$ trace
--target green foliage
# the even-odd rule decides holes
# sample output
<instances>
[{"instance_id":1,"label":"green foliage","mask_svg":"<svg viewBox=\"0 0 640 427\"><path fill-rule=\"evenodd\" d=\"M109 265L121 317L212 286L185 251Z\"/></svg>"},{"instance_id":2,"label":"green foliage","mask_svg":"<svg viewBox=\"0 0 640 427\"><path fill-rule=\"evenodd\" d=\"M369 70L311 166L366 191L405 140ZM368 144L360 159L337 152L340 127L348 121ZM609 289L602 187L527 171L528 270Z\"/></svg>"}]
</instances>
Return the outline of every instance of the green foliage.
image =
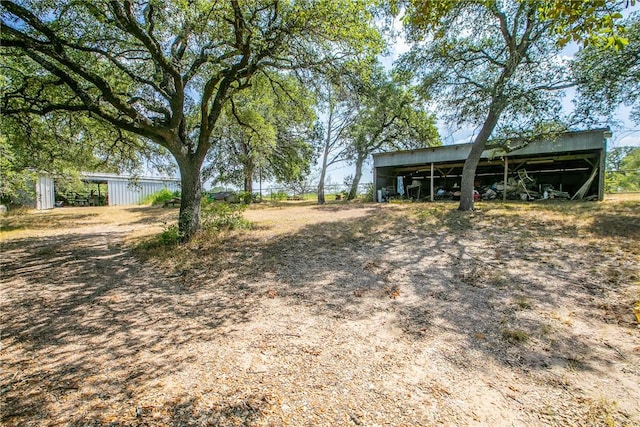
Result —
<instances>
[{"instance_id":1,"label":"green foliage","mask_svg":"<svg viewBox=\"0 0 640 427\"><path fill-rule=\"evenodd\" d=\"M23 161L19 158L20 154L15 152L14 148L8 141L5 135L0 135L0 203L10 203L17 198L23 193L29 193L33 192L33 181L34 183L38 175L32 170L27 169L23 166Z\"/></svg>"},{"instance_id":2,"label":"green foliage","mask_svg":"<svg viewBox=\"0 0 640 427\"><path fill-rule=\"evenodd\" d=\"M309 141L313 139L313 130L315 115L310 103L311 97L297 80L289 76L272 74L269 78L260 75L254 82L252 91L238 93L224 111L224 115L218 123L219 142L209 153L203 175L215 182L244 186L246 191L252 191L251 183L259 173L261 179L274 179L278 181L298 179L309 171L311 161L315 151Z\"/></svg>"},{"instance_id":3,"label":"green foliage","mask_svg":"<svg viewBox=\"0 0 640 427\"><path fill-rule=\"evenodd\" d=\"M140 203L144 205L151 205L155 206L164 204L164 202L170 200L174 198L180 198L180 192L178 191L172 192L165 188L144 198Z\"/></svg>"},{"instance_id":4,"label":"green foliage","mask_svg":"<svg viewBox=\"0 0 640 427\"><path fill-rule=\"evenodd\" d=\"M246 191L242 191L236 194L236 196L240 202L241 203L245 204L249 204L255 201L257 201L254 194L251 192Z\"/></svg>"},{"instance_id":5,"label":"green foliage","mask_svg":"<svg viewBox=\"0 0 640 427\"><path fill-rule=\"evenodd\" d=\"M605 191L610 192L623 192L640 191L640 147L620 147L612 150L608 153L607 168L605 179Z\"/></svg>"},{"instance_id":6,"label":"green foliage","mask_svg":"<svg viewBox=\"0 0 640 427\"><path fill-rule=\"evenodd\" d=\"M542 122L562 122L561 109L562 88L572 83L567 64L558 61L559 50L545 20L536 12L536 8L529 2L493 2L489 5L473 1L461 3L441 18L437 26L430 30L431 38L413 46L410 52L402 58L402 70L413 71L421 80L420 90L424 97L437 106L440 118L457 125L479 127L485 122L496 121L490 133L501 134L511 133L515 130L533 130Z\"/></svg>"},{"instance_id":7,"label":"green foliage","mask_svg":"<svg viewBox=\"0 0 640 427\"><path fill-rule=\"evenodd\" d=\"M363 85L359 106L353 125L347 130L351 141L347 150L347 158L356 164L356 173L352 181L348 199L355 199L363 165L373 153L382 151L421 148L441 145L440 138L437 130L435 115L427 112L424 106L424 100L419 97L415 89L403 81L405 76L398 74L390 75L377 66L372 70L369 82Z\"/></svg>"},{"instance_id":8,"label":"green foliage","mask_svg":"<svg viewBox=\"0 0 640 427\"><path fill-rule=\"evenodd\" d=\"M524 4L538 15L538 19L545 22L545 27L548 34L554 37L558 46L563 47L572 41L588 46L597 46L616 50L622 48L628 44L628 32L624 25L620 24L622 16L620 12L624 2L614 2L607 0L518 0L518 3ZM452 14L464 15L463 11L469 7L487 8L500 7L498 2L494 0L392 0L392 10L397 13L399 4L405 5L405 12L403 16L403 23L410 39L416 41L428 36L431 30L438 27ZM636 5L636 0L626 1L627 7ZM436 30L436 36L443 34Z\"/></svg>"},{"instance_id":9,"label":"green foliage","mask_svg":"<svg viewBox=\"0 0 640 427\"><path fill-rule=\"evenodd\" d=\"M596 45L589 46L577 53L573 67L578 85L578 113L587 118L597 119L596 114L602 116L601 122L611 120L619 106L623 104L631 107L631 118L640 125L640 62L637 55L640 50L640 14L636 13L623 22L627 29L628 45L616 51Z\"/></svg>"},{"instance_id":10,"label":"green foliage","mask_svg":"<svg viewBox=\"0 0 640 427\"><path fill-rule=\"evenodd\" d=\"M158 245L166 247L172 247L176 246L181 242L181 238L178 226L174 224L175 225L169 225L161 234L157 236L157 241Z\"/></svg>"},{"instance_id":11,"label":"green foliage","mask_svg":"<svg viewBox=\"0 0 640 427\"><path fill-rule=\"evenodd\" d=\"M627 32L625 26L619 23L623 16L620 12L620 6L608 0L592 0L588 1L578 0L546 0L539 3L538 11L543 18L551 22L551 31L559 36L558 44L563 47L571 41L581 43L587 46L596 46L608 49L614 48L616 50L628 45ZM630 0L629 5L635 5L636 0Z\"/></svg>"},{"instance_id":12,"label":"green foliage","mask_svg":"<svg viewBox=\"0 0 640 427\"><path fill-rule=\"evenodd\" d=\"M270 195L272 201L282 201L287 199L288 195L286 192L282 191L279 191L271 193L271 197Z\"/></svg>"},{"instance_id":13,"label":"green foliage","mask_svg":"<svg viewBox=\"0 0 640 427\"><path fill-rule=\"evenodd\" d=\"M374 201L376 189L373 183L368 183L366 186L366 191L362 194L361 199L364 202L372 202Z\"/></svg>"},{"instance_id":14,"label":"green foliage","mask_svg":"<svg viewBox=\"0 0 640 427\"><path fill-rule=\"evenodd\" d=\"M208 202L204 198L201 207L202 226L204 230L213 231L227 230L246 229L251 228L251 223L243 217L243 213L247 206L246 204L235 204L219 201Z\"/></svg>"}]
</instances>

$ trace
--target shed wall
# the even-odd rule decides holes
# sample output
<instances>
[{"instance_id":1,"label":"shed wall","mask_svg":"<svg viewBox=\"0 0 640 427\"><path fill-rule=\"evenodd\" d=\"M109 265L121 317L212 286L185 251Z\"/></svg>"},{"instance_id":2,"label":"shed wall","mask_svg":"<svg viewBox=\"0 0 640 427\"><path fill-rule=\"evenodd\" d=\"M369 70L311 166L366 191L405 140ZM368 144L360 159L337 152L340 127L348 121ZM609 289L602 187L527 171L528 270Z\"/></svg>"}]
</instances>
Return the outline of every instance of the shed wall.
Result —
<instances>
[{"instance_id":1,"label":"shed wall","mask_svg":"<svg viewBox=\"0 0 640 427\"><path fill-rule=\"evenodd\" d=\"M172 192L181 190L178 182L174 181L150 181L140 180L135 183L129 180L117 179L107 179L109 203L110 206L135 205L140 203L144 198L165 188Z\"/></svg>"},{"instance_id":2,"label":"shed wall","mask_svg":"<svg viewBox=\"0 0 640 427\"><path fill-rule=\"evenodd\" d=\"M39 176L36 181L35 187L36 197L36 209L41 210L53 209L55 205L55 199L54 182L53 178L46 176Z\"/></svg>"}]
</instances>

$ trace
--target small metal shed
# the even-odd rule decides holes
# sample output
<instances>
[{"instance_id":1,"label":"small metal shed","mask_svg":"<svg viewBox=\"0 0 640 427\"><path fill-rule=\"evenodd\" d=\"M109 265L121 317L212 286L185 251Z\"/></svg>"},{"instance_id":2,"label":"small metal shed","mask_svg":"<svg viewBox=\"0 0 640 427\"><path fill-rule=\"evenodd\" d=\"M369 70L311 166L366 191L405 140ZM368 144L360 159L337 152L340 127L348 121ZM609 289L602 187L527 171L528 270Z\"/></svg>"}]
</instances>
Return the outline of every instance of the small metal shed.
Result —
<instances>
[{"instance_id":1,"label":"small metal shed","mask_svg":"<svg viewBox=\"0 0 640 427\"><path fill-rule=\"evenodd\" d=\"M82 180L90 182L101 182L107 184L108 194L108 206L134 205L139 204L144 198L165 188L172 192L180 190L180 180L174 178L152 177L135 177L104 173L82 173Z\"/></svg>"},{"instance_id":2,"label":"small metal shed","mask_svg":"<svg viewBox=\"0 0 640 427\"><path fill-rule=\"evenodd\" d=\"M524 171L541 185L548 185L573 195L592 178L586 196L595 196L602 201L604 197L604 175L607 141L612 136L609 127L591 130L567 132L550 139L535 140L522 148L507 152L495 149L485 150L482 155L476 171L476 187L484 186L499 182L506 182L511 177L516 177ZM432 201L438 188L457 188L460 184L463 166L473 144L468 143L421 149L381 153L374 154L373 180L376 191L376 200L381 201L380 196L386 189L420 187L422 196Z\"/></svg>"},{"instance_id":3,"label":"small metal shed","mask_svg":"<svg viewBox=\"0 0 640 427\"><path fill-rule=\"evenodd\" d=\"M146 197L163 189L167 189L172 192L180 190L181 186L180 180L175 178L161 177L139 177L129 176L107 173L97 173L87 172L81 174L81 180L88 182L107 184L108 206L137 205ZM46 209L50 209L54 207L55 194L54 183L55 179L48 176L39 176L36 185L36 208L40 210Z\"/></svg>"}]
</instances>

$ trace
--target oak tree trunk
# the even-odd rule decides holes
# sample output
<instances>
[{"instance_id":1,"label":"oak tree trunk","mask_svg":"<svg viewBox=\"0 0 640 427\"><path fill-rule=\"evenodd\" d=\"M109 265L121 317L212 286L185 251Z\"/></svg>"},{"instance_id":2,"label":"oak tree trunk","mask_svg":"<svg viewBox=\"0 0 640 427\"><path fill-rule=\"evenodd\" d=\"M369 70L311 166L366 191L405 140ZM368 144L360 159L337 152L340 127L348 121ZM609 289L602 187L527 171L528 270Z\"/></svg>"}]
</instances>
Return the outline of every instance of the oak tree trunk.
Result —
<instances>
[{"instance_id":1,"label":"oak tree trunk","mask_svg":"<svg viewBox=\"0 0 640 427\"><path fill-rule=\"evenodd\" d=\"M470 211L474 209L474 200L473 196L474 192L474 184L477 166L479 162L482 152L484 151L485 141L478 141L477 137L472 146L472 148L464 164L462 173L460 202L458 210L463 211Z\"/></svg>"},{"instance_id":2,"label":"oak tree trunk","mask_svg":"<svg viewBox=\"0 0 640 427\"><path fill-rule=\"evenodd\" d=\"M330 102L329 109L329 114L327 124L327 133L324 145L322 160L321 172L318 185L317 192L317 203L321 205L325 204L324 184L326 176L327 169L329 165L328 162L329 155L332 144L332 132L333 120L334 106Z\"/></svg>"},{"instance_id":3,"label":"oak tree trunk","mask_svg":"<svg viewBox=\"0 0 640 427\"><path fill-rule=\"evenodd\" d=\"M356 162L356 167L354 177L352 182L350 191L347 197L347 200L354 200L357 195L358 186L362 176L362 171L365 158L362 156L358 155Z\"/></svg>"},{"instance_id":4,"label":"oak tree trunk","mask_svg":"<svg viewBox=\"0 0 640 427\"><path fill-rule=\"evenodd\" d=\"M250 194L254 193L253 192L252 179L253 181L253 168L245 167L244 172L244 191Z\"/></svg>"},{"instance_id":5,"label":"oak tree trunk","mask_svg":"<svg viewBox=\"0 0 640 427\"><path fill-rule=\"evenodd\" d=\"M317 202L320 206L321 205L325 204L324 185L326 171L323 167L317 188Z\"/></svg>"},{"instance_id":6,"label":"oak tree trunk","mask_svg":"<svg viewBox=\"0 0 640 427\"><path fill-rule=\"evenodd\" d=\"M200 206L202 193L202 186L200 173L201 163L191 158L178 161L181 178L181 201L178 224L179 226L179 233L181 242L186 242L190 240L200 228Z\"/></svg>"},{"instance_id":7,"label":"oak tree trunk","mask_svg":"<svg viewBox=\"0 0 640 427\"><path fill-rule=\"evenodd\" d=\"M327 169L328 167L329 145L330 131L326 141L323 154L321 172L317 189L317 204L321 205L325 204L324 183L325 183Z\"/></svg>"},{"instance_id":8,"label":"oak tree trunk","mask_svg":"<svg viewBox=\"0 0 640 427\"><path fill-rule=\"evenodd\" d=\"M464 164L462 173L460 202L458 210L463 211L471 211L474 207L474 185L477 166L484 150L487 142L498 121L501 111L492 106L489 111L488 115L479 133L475 139L470 152Z\"/></svg>"}]
</instances>

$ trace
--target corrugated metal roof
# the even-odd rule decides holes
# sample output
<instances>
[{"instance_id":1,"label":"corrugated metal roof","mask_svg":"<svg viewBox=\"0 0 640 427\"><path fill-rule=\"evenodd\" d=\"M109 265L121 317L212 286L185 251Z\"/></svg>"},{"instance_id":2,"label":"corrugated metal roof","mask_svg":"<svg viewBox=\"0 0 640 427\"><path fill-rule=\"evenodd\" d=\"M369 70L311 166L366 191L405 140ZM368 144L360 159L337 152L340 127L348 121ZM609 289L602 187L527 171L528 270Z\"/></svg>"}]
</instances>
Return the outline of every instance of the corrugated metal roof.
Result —
<instances>
[{"instance_id":1,"label":"corrugated metal roof","mask_svg":"<svg viewBox=\"0 0 640 427\"><path fill-rule=\"evenodd\" d=\"M182 181L178 178L170 177L157 177L143 176L121 175L113 173L91 172L82 172L80 176L84 179L95 180L107 180L130 181L134 181L141 182L139 181L168 182L178 182Z\"/></svg>"},{"instance_id":2,"label":"corrugated metal roof","mask_svg":"<svg viewBox=\"0 0 640 427\"><path fill-rule=\"evenodd\" d=\"M556 139L535 141L522 148L508 152L500 151L493 149L485 150L481 156L485 159L499 157L508 157L538 154L595 150L605 149L605 134L610 131L609 127L590 130L569 132L559 135ZM419 164L453 162L461 162L467 159L473 143L467 143L412 150L406 150L373 154L374 167L382 167Z\"/></svg>"}]
</instances>

